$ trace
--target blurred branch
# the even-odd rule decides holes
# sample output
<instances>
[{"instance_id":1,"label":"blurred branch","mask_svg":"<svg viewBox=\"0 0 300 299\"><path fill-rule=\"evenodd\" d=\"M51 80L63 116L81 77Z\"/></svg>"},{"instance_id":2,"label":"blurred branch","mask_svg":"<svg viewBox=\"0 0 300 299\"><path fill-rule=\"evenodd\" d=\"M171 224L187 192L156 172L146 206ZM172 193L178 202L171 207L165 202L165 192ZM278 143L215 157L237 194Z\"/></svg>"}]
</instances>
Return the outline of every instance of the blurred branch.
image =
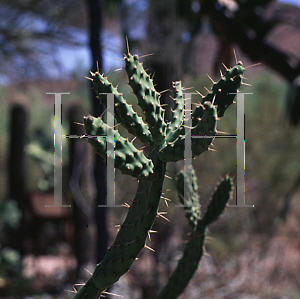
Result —
<instances>
[{"instance_id":1,"label":"blurred branch","mask_svg":"<svg viewBox=\"0 0 300 299\"><path fill-rule=\"evenodd\" d=\"M259 61L269 66L275 70L290 82L300 73L300 61L294 67L291 63L291 60L296 59L287 53L283 52L267 43L265 39L259 35L255 34L255 31L252 31L254 34L250 34L249 29L241 24L235 16L234 14L225 14L225 8L220 5L219 1L213 0L199 0L202 13L208 17L211 25L215 32L221 36L226 37L227 40L238 44L243 52L253 61ZM272 1L264 1L268 3Z\"/></svg>"}]
</instances>

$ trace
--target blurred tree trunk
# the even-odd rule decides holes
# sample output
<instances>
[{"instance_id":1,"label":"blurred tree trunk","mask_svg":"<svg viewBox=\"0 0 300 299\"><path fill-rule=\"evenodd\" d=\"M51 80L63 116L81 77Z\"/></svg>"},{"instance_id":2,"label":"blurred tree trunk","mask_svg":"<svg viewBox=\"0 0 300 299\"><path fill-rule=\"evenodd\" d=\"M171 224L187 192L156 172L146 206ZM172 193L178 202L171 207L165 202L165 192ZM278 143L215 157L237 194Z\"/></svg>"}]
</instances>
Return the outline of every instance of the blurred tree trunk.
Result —
<instances>
[{"instance_id":1,"label":"blurred tree trunk","mask_svg":"<svg viewBox=\"0 0 300 299\"><path fill-rule=\"evenodd\" d=\"M172 0L167 0L163 1L157 0L149 0L148 19L147 37L150 47L150 53L155 53L153 55L147 64L150 65L149 71L154 74L154 83L158 92L160 92L168 89L172 90L172 81L178 81L181 75L180 52L176 46L177 42L177 35L176 26L177 22L176 9ZM162 95L161 104L173 104L173 101L167 96ZM170 120L171 116L170 109L166 109L165 114L166 119Z\"/></svg>"},{"instance_id":2,"label":"blurred tree trunk","mask_svg":"<svg viewBox=\"0 0 300 299\"><path fill-rule=\"evenodd\" d=\"M84 167L87 163L87 149L88 144L84 142L84 140L77 138L68 138L69 146L69 186L71 191L72 197L73 220L74 226L74 251L77 261L76 277L80 278L80 273L89 261L90 259L90 248L86 245L92 243L89 227L90 221L90 209L86 206L87 202L81 195L81 184L84 177ZM68 117L69 121L69 134L79 136L85 134L84 128L74 122L82 122L83 108L79 105L76 104L71 106Z\"/></svg>"},{"instance_id":3,"label":"blurred tree trunk","mask_svg":"<svg viewBox=\"0 0 300 299\"><path fill-rule=\"evenodd\" d=\"M10 113L10 143L9 147L8 170L8 199L13 199L17 201L18 207L22 213L21 221L18 228L10 232L10 246L19 251L22 256L25 252L24 243L24 239L26 235L26 231L25 213L26 209L25 186L25 154L24 149L27 137L27 113L23 105L17 103L17 104L12 105Z\"/></svg>"},{"instance_id":4,"label":"blurred tree trunk","mask_svg":"<svg viewBox=\"0 0 300 299\"><path fill-rule=\"evenodd\" d=\"M98 207L98 205L106 205L106 196L107 192L106 185L106 163L100 155L96 155L94 172L97 194L96 193L95 213L97 229L97 238L96 261L98 263L102 260L107 250L108 234L106 220L107 212L106 207ZM100 36L102 28L102 0L87 0L90 24L90 46L92 57L92 71L96 71L98 67L101 72L102 66L102 62L101 43ZM93 116L100 116L104 111L104 107L96 97L94 91L91 89L91 97L93 105Z\"/></svg>"},{"instance_id":5,"label":"blurred tree trunk","mask_svg":"<svg viewBox=\"0 0 300 299\"><path fill-rule=\"evenodd\" d=\"M284 52L268 43L265 37L258 34L256 27L255 36L252 36L248 33L249 29L246 24L242 24L236 17L229 17L224 13L224 9L220 9L216 3L216 1L206 0L199 0L201 8L202 14L208 17L210 23L214 31L220 36L230 42L238 44L242 51L252 60L261 62L275 70L287 80L290 82L294 80L298 75L300 71L300 63L298 60L294 67L290 62L292 57L289 53ZM253 1L254 5L255 1Z\"/></svg>"}]
</instances>

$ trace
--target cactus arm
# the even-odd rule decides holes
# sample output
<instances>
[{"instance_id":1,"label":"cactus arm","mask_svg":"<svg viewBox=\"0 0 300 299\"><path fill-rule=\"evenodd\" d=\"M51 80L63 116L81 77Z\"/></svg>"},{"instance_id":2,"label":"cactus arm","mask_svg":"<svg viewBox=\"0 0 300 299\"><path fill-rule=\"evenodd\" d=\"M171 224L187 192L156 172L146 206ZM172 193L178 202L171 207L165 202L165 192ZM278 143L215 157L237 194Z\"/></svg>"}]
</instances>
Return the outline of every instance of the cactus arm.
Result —
<instances>
[{"instance_id":1,"label":"cactus arm","mask_svg":"<svg viewBox=\"0 0 300 299\"><path fill-rule=\"evenodd\" d=\"M155 168L158 172L158 179L153 183L145 181L140 181L136 195L130 207L126 218L120 229L114 242L107 252L104 258L97 266L94 271L93 275L81 289L75 294L74 299L97 299L99 296L99 292L102 292L119 279L123 274L127 272L139 253L145 246L149 230L151 229L157 216L164 178L165 172L165 164L158 159L156 150L154 149L150 158L152 158Z\"/></svg>"},{"instance_id":2,"label":"cactus arm","mask_svg":"<svg viewBox=\"0 0 300 299\"><path fill-rule=\"evenodd\" d=\"M188 242L186 245L182 258L179 261L175 270L169 279L167 284L158 295L157 299L173 299L178 297L184 290L193 276L203 255L203 248L205 240L206 229L205 228L200 221L198 226L196 230L193 230Z\"/></svg>"},{"instance_id":3,"label":"cactus arm","mask_svg":"<svg viewBox=\"0 0 300 299\"><path fill-rule=\"evenodd\" d=\"M232 189L232 179L228 176L226 176L223 180L218 186L209 204L202 220L204 225L207 226L217 220L218 218L222 213L225 209L228 202L230 198Z\"/></svg>"},{"instance_id":4,"label":"cactus arm","mask_svg":"<svg viewBox=\"0 0 300 299\"><path fill-rule=\"evenodd\" d=\"M167 135L166 139L168 140L169 139L169 135L176 130L181 126L184 118L184 102L181 81L175 81L177 82L173 82L173 87L175 90L174 106L172 110L172 117L171 121L167 124L167 129L166 133Z\"/></svg>"},{"instance_id":5,"label":"cactus arm","mask_svg":"<svg viewBox=\"0 0 300 299\"><path fill-rule=\"evenodd\" d=\"M211 91L201 100L203 104L208 101L214 104L217 108L217 113L218 117L222 117L228 107L232 104L237 92L241 85L244 72L245 68L243 67L241 62L232 68L227 70L217 82L213 84ZM196 119L201 116L202 112L201 109L196 108L192 115Z\"/></svg>"},{"instance_id":6,"label":"cactus arm","mask_svg":"<svg viewBox=\"0 0 300 299\"><path fill-rule=\"evenodd\" d=\"M105 94L110 93L114 94L114 105L115 117L118 123L122 123L123 126L132 134L138 138L143 142L149 144L153 144L153 140L148 127L132 108L118 91L108 80L97 72L95 73L91 73L95 92L97 93L102 103L107 107L107 99Z\"/></svg>"},{"instance_id":7,"label":"cactus arm","mask_svg":"<svg viewBox=\"0 0 300 299\"><path fill-rule=\"evenodd\" d=\"M192 157L198 156L205 151L208 150L209 146L213 140L214 136L216 132L216 124L217 120L216 113L216 109L213 105L208 102L204 103L206 104L200 106L202 110L202 115L197 118L196 125L191 128L191 134L194 135L203 136L203 138L194 138L192 141ZM175 162L184 159L185 141L185 127L181 126L180 128L176 130L172 136L175 140L170 140L162 146L159 152L159 157L162 161L167 162ZM208 136L213 136L210 138L206 137Z\"/></svg>"},{"instance_id":8,"label":"cactus arm","mask_svg":"<svg viewBox=\"0 0 300 299\"><path fill-rule=\"evenodd\" d=\"M152 79L150 77L146 72L143 67L136 55L131 55L130 53L124 58L125 62L125 70L129 79L129 83L134 93L137 97L139 106L141 107L144 112L149 128L151 132L154 143L158 145L162 144L165 140L166 132L166 125L164 121L164 111L160 105L160 94L155 90Z\"/></svg>"},{"instance_id":9,"label":"cactus arm","mask_svg":"<svg viewBox=\"0 0 300 299\"><path fill-rule=\"evenodd\" d=\"M183 171L178 174L176 183L177 188L179 197L180 204L184 204L185 214L187 218L192 229L196 227L198 222L201 218L199 195L198 193L197 178L193 167L188 169L188 173L185 174ZM186 194L188 198L184 198L184 187L188 187ZM186 184L183 183L186 181Z\"/></svg>"},{"instance_id":10,"label":"cactus arm","mask_svg":"<svg viewBox=\"0 0 300 299\"><path fill-rule=\"evenodd\" d=\"M151 160L146 158L142 152L137 149L134 145L124 138L115 130L113 130L115 141L115 167L119 169L123 174L127 174L140 179L152 181L157 178L157 173L154 172L154 166ZM100 155L104 158L106 158L106 148L107 142L106 138L101 136L107 136L107 131L108 125L103 122L101 118L96 118L89 116L84 118L84 122L86 131L88 135L96 136L93 138L89 138L89 142Z\"/></svg>"},{"instance_id":11,"label":"cactus arm","mask_svg":"<svg viewBox=\"0 0 300 299\"><path fill-rule=\"evenodd\" d=\"M100 297L101 293L101 291L94 285L92 277L77 291L78 292L74 295L73 299L97 299Z\"/></svg>"},{"instance_id":12,"label":"cactus arm","mask_svg":"<svg viewBox=\"0 0 300 299\"><path fill-rule=\"evenodd\" d=\"M217 188L213 195L203 219L198 219L196 226L194 222L189 221L193 229L190 237L183 253L182 257L179 261L176 268L170 278L167 284L158 295L157 299L170 299L177 298L184 290L193 276L203 255L207 226L216 220L224 210L231 196L232 185L232 181L230 177L226 176ZM181 174L179 178L178 190L181 195L183 194L183 190L182 186L183 182L182 179L185 175ZM186 208L187 217L189 217L193 210L190 208ZM195 181L195 173L192 172L192 181ZM194 195L195 199L194 203L197 203L198 195ZM193 213L194 217L198 217L198 214ZM185 200L185 204L189 202L189 200Z\"/></svg>"}]
</instances>

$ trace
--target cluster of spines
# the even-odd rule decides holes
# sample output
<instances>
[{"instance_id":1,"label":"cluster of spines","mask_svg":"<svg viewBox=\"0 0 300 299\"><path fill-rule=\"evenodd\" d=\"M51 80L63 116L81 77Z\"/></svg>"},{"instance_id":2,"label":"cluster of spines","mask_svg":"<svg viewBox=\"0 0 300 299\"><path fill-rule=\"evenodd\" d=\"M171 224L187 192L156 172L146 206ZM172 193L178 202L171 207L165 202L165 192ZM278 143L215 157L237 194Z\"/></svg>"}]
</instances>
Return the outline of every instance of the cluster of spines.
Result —
<instances>
[{"instance_id":1,"label":"cluster of spines","mask_svg":"<svg viewBox=\"0 0 300 299\"><path fill-rule=\"evenodd\" d=\"M144 143L153 144L153 140L147 124L145 124L142 118L138 116L136 112L133 110L131 105L127 103L123 96L118 92L117 88L113 86L111 82L105 77L98 72L94 73L91 73L91 77L95 91L103 104L107 107L107 98L106 94L110 93L114 95L114 107L115 117L117 122L122 124L129 132L138 138Z\"/></svg>"},{"instance_id":2,"label":"cluster of spines","mask_svg":"<svg viewBox=\"0 0 300 299\"><path fill-rule=\"evenodd\" d=\"M161 106L160 101L161 94L156 91L154 86L153 81L144 69L142 63L140 63L137 55L132 55L129 53L124 57L125 63L125 70L129 79L129 84L131 87L138 100L138 103L142 110L144 111L147 123L151 132L154 143L158 145L162 144L165 140L166 132L166 125L164 121L164 111Z\"/></svg>"},{"instance_id":3,"label":"cluster of spines","mask_svg":"<svg viewBox=\"0 0 300 299\"><path fill-rule=\"evenodd\" d=\"M127 174L137 178L138 179L153 181L157 178L157 173L154 172L154 166L151 160L146 158L142 151L138 150L133 144L126 139L121 136L117 131L112 129L112 140L107 140L107 133L108 125L103 122L101 118L96 118L89 116L84 118L84 122L86 131L89 137L95 136L95 138L90 138L88 139L91 144L94 148L103 158L107 158L107 142L114 142L115 166L118 169L124 174Z\"/></svg>"},{"instance_id":4,"label":"cluster of spines","mask_svg":"<svg viewBox=\"0 0 300 299\"><path fill-rule=\"evenodd\" d=\"M185 213L188 220L190 224L193 229L197 226L198 221L201 219L200 204L198 190L197 178L193 167L189 167L186 172L183 171L178 174L177 179L177 187L179 198L180 203L184 205ZM184 186L187 186L189 189L184 192ZM184 193L188 197L186 198L184 197Z\"/></svg>"}]
</instances>

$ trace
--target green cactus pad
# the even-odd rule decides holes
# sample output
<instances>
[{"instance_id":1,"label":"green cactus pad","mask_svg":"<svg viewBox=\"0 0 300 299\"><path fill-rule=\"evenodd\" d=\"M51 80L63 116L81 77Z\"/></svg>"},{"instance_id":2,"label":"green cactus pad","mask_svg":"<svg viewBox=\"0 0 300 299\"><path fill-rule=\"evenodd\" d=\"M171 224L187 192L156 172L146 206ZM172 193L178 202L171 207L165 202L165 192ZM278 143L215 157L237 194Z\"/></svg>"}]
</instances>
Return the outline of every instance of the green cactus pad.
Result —
<instances>
[{"instance_id":1,"label":"green cactus pad","mask_svg":"<svg viewBox=\"0 0 300 299\"><path fill-rule=\"evenodd\" d=\"M218 218L224 210L230 198L232 190L232 179L228 176L226 176L216 189L204 215L202 220L204 225L206 226L217 220Z\"/></svg>"},{"instance_id":2,"label":"green cactus pad","mask_svg":"<svg viewBox=\"0 0 300 299\"><path fill-rule=\"evenodd\" d=\"M157 178L157 173L154 172L154 166L151 160L147 159L142 152L135 148L133 144L126 139L121 136L116 130L113 130L114 134L115 142L115 167L119 169L123 173L137 178L138 179L153 181ZM106 154L107 142L105 136L107 136L107 130L108 126L103 122L101 118L96 118L89 116L84 118L84 123L87 134L90 135L95 136L95 138L89 138L89 142L100 155L104 158L106 158L107 152Z\"/></svg>"},{"instance_id":3,"label":"green cactus pad","mask_svg":"<svg viewBox=\"0 0 300 299\"><path fill-rule=\"evenodd\" d=\"M202 99L202 104L208 101L214 104L217 108L217 113L218 117L222 117L228 107L232 104L237 92L241 86L242 82L242 78L245 70L241 63L239 63L232 68L226 71L218 82L214 83L214 84L210 92ZM193 113L193 118L198 118L201 114L201 108L199 112L197 107Z\"/></svg>"},{"instance_id":4,"label":"green cactus pad","mask_svg":"<svg viewBox=\"0 0 300 299\"><path fill-rule=\"evenodd\" d=\"M174 106L172 110L172 117L171 121L167 124L167 138L168 140L168 135L175 131L177 129L181 126L184 118L184 100L182 90L181 81L176 81L178 82L173 82L173 87L175 90Z\"/></svg>"},{"instance_id":5,"label":"green cactus pad","mask_svg":"<svg viewBox=\"0 0 300 299\"><path fill-rule=\"evenodd\" d=\"M191 136L198 136L201 138L193 138L191 142L192 142L192 156L193 158L199 155L208 149L213 140L214 136L216 133L216 124L217 120L216 113L216 108L211 103L207 102L205 104L200 106L202 113L200 118L199 116L195 122L194 121L195 126L191 128ZM167 142L161 148L159 152L159 157L162 161L167 162L175 162L184 159L185 141L185 129L182 125L181 127L171 134L169 134Z\"/></svg>"},{"instance_id":6,"label":"green cactus pad","mask_svg":"<svg viewBox=\"0 0 300 299\"><path fill-rule=\"evenodd\" d=\"M189 221L193 229L185 248L183 255L179 261L167 284L158 295L157 299L167 299L178 298L184 290L193 276L203 255L207 226L216 220L223 211L230 198L232 186L232 180L227 176L220 184L214 194L202 221L199 215L198 221ZM178 179L178 183L179 192L183 192L182 188L184 177L183 173L181 173ZM194 184L196 179L195 175L193 172L191 184ZM192 190L192 185L189 191L196 194L196 189ZM190 215L191 211L190 209L186 209L187 215ZM193 194L191 194L191 199L190 204L193 200ZM190 203L185 201L186 205ZM197 200L195 196L195 202ZM193 216L197 217L198 215Z\"/></svg>"},{"instance_id":7,"label":"green cactus pad","mask_svg":"<svg viewBox=\"0 0 300 299\"><path fill-rule=\"evenodd\" d=\"M180 172L177 178L177 188L179 195L179 199L180 203L184 204L184 208L186 212L186 216L189 222L189 223L193 229L196 228L197 224L201 217L199 197L198 193L197 178L193 167L192 167L187 171L189 171L191 175L187 174L187 175L183 172L185 171ZM187 192L188 196L187 198L184 198L184 185L185 180L187 182L188 188Z\"/></svg>"},{"instance_id":8,"label":"green cactus pad","mask_svg":"<svg viewBox=\"0 0 300 299\"><path fill-rule=\"evenodd\" d=\"M178 262L177 266L173 273L169 279L167 284L158 295L157 299L171 299L178 298L179 296L184 290L193 276L198 267L200 261L204 251L203 247L204 245L206 234L206 230L201 221L199 221L196 229L192 231L191 235L186 246L182 258Z\"/></svg>"},{"instance_id":9,"label":"green cactus pad","mask_svg":"<svg viewBox=\"0 0 300 299\"><path fill-rule=\"evenodd\" d=\"M164 179L165 169L165 164L160 161L157 157L157 152L153 149L151 157L158 172L158 177L155 183L140 181L136 195L130 207L126 218L124 222L121 226L113 245L109 248L106 255L100 264L98 264L93 274L92 278L95 285L98 289L103 290L118 280L120 276L127 272L140 251L144 248L148 234L156 218Z\"/></svg>"},{"instance_id":10,"label":"green cactus pad","mask_svg":"<svg viewBox=\"0 0 300 299\"><path fill-rule=\"evenodd\" d=\"M131 55L130 53L124 58L125 62L125 69L129 79L129 83L134 93L137 97L139 106L141 107L145 114L146 120L149 126L151 132L154 143L160 145L165 141L166 131L166 125L164 121L164 111L160 105L160 94L155 90L152 79L150 77L146 72L143 67L143 66L139 61L137 55Z\"/></svg>"},{"instance_id":11,"label":"green cactus pad","mask_svg":"<svg viewBox=\"0 0 300 299\"><path fill-rule=\"evenodd\" d=\"M98 299L100 296L101 292L94 284L92 279L89 279L79 290L75 295L73 298L76 299Z\"/></svg>"},{"instance_id":12,"label":"green cactus pad","mask_svg":"<svg viewBox=\"0 0 300 299\"><path fill-rule=\"evenodd\" d=\"M98 73L91 73L95 92L97 93L102 103L107 107L107 98L106 94L110 93L114 94L114 105L115 117L118 123L122 123L123 126L132 134L138 138L145 143L152 144L153 142L151 134L148 127L141 118L137 114L118 91L108 80L97 72Z\"/></svg>"}]
</instances>

